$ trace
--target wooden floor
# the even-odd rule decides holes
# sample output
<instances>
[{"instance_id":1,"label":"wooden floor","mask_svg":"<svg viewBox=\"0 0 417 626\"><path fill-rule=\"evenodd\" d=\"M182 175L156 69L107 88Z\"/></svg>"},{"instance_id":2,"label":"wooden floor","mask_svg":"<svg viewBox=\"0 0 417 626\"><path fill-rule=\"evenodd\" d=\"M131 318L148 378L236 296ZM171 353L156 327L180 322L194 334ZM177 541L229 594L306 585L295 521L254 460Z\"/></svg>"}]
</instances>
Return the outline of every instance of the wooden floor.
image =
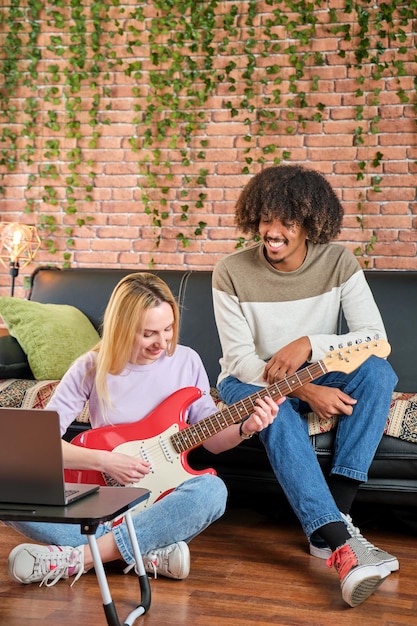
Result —
<instances>
[{"instance_id":1,"label":"wooden floor","mask_svg":"<svg viewBox=\"0 0 417 626\"><path fill-rule=\"evenodd\" d=\"M249 510L234 508L190 544L192 564L190 576L184 582L160 578L151 580L152 602L149 612L135 622L147 626L243 626L248 625L317 626L333 624L340 626L396 626L417 624L417 536L397 523L386 524L386 518L361 519L364 535L399 558L401 571L391 575L367 602L353 609L342 601L337 573L322 561L307 555L305 540L297 522L287 515L278 520ZM62 626L102 626L106 624L101 597L93 571L83 576L71 587L65 580L50 588L18 584L8 578L7 557L11 548L23 541L20 535L0 524L0 626L39 626L47 623ZM139 595L137 580L133 574L123 575L119 564L112 564L108 570L111 591L121 623L136 605Z\"/></svg>"}]
</instances>

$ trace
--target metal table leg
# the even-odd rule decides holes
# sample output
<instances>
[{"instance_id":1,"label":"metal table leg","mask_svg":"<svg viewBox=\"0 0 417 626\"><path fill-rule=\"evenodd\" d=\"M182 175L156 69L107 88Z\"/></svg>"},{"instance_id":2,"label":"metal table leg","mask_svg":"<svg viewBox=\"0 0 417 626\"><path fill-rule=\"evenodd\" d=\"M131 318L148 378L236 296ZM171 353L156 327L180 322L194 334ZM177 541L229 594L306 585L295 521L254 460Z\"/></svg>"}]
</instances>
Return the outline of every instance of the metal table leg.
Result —
<instances>
[{"instance_id":1,"label":"metal table leg","mask_svg":"<svg viewBox=\"0 0 417 626\"><path fill-rule=\"evenodd\" d=\"M136 563L135 570L138 576L141 595L140 604L131 612L123 623L124 626L131 626L139 616L144 614L150 608L151 598L150 582L145 571L143 562L130 511L127 511L124 515ZM104 609L108 625L111 626L122 626L118 617L115 605L112 599L102 560L99 551L95 534L86 532L88 541L92 554L95 570L102 596Z\"/></svg>"}]
</instances>

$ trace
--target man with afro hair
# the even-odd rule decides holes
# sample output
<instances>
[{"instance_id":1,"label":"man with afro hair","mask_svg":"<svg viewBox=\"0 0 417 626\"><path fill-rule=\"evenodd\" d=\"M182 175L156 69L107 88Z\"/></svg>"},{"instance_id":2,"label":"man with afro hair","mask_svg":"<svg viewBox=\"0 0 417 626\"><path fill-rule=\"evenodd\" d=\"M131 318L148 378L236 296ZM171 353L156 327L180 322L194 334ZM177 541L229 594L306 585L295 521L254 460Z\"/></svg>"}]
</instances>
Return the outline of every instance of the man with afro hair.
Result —
<instances>
[{"instance_id":1,"label":"man with afro hair","mask_svg":"<svg viewBox=\"0 0 417 626\"><path fill-rule=\"evenodd\" d=\"M255 244L228 255L217 264L213 273L213 295L216 320L223 352L218 387L220 397L227 404L235 403L321 359L333 348L346 347L376 337L386 339L383 322L363 272L356 258L345 246L333 242L341 230L344 210L331 185L319 172L296 165L284 165L266 168L251 179L237 201L235 218L238 228L258 240ZM351 606L357 606L373 593L389 574L399 568L398 560L365 539L352 521L350 510L360 484L366 482L369 468L383 433L397 377L386 360L372 356L352 373L330 372L288 394L277 419L259 434L274 472L308 539L310 555L326 559L329 567L334 565L339 575L343 599ZM306 415L312 411L322 420L338 415L332 462L328 477L324 475L310 440ZM242 439L249 439L255 432L243 421L239 426ZM342 334L339 323L341 311L349 329Z\"/></svg>"}]
</instances>

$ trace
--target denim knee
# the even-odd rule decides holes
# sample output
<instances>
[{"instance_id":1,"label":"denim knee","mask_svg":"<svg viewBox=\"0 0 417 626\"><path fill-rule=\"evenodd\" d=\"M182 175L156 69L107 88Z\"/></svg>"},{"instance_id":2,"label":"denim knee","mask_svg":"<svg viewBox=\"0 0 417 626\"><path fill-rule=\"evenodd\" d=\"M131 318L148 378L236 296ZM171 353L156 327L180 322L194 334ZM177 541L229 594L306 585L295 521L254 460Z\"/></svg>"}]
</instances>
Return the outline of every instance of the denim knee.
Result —
<instances>
[{"instance_id":1,"label":"denim knee","mask_svg":"<svg viewBox=\"0 0 417 626\"><path fill-rule=\"evenodd\" d=\"M360 370L361 376L365 379L370 378L373 382L378 381L378 387L383 389L388 388L393 389L398 382L398 378L390 363L386 360L375 356L371 356L361 365Z\"/></svg>"},{"instance_id":2,"label":"denim knee","mask_svg":"<svg viewBox=\"0 0 417 626\"><path fill-rule=\"evenodd\" d=\"M207 513L211 512L211 518L213 521L221 517L225 512L228 494L227 488L223 480L215 474L202 474L199 478L200 482L199 487L204 495L204 500L207 511Z\"/></svg>"}]
</instances>

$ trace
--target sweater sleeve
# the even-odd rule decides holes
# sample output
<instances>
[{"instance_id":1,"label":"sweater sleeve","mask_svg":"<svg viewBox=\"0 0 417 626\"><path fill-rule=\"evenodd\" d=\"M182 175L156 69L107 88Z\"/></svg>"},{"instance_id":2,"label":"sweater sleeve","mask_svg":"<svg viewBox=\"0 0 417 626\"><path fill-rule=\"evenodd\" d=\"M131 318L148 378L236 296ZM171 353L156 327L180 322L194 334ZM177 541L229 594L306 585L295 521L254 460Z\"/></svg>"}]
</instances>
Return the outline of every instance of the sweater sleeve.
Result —
<instances>
[{"instance_id":1,"label":"sweater sleeve","mask_svg":"<svg viewBox=\"0 0 417 626\"><path fill-rule=\"evenodd\" d=\"M57 411L59 415L60 421L61 436L63 436L72 422L76 419L83 409L90 396L92 385L92 377L88 373L93 365L95 354L90 352L76 360L66 373L56 388L54 393L47 406L47 409Z\"/></svg>"},{"instance_id":2,"label":"sweater sleeve","mask_svg":"<svg viewBox=\"0 0 417 626\"><path fill-rule=\"evenodd\" d=\"M221 371L218 382L227 376L231 375L250 384L265 386L266 382L262 379L265 363L257 353L252 333L238 298L233 292L233 282L228 274L226 266L220 261L216 266L213 273L213 303L216 323L222 348L223 356L220 361Z\"/></svg>"},{"instance_id":3,"label":"sweater sleeve","mask_svg":"<svg viewBox=\"0 0 417 626\"><path fill-rule=\"evenodd\" d=\"M348 332L340 335L309 335L312 351L311 361L313 362L323 358L331 345L336 348L340 345L345 348L349 343L354 344L358 341L364 341L377 338L385 340L387 339L383 321L363 271L359 271L352 275L341 288L341 308L347 324Z\"/></svg>"}]
</instances>

